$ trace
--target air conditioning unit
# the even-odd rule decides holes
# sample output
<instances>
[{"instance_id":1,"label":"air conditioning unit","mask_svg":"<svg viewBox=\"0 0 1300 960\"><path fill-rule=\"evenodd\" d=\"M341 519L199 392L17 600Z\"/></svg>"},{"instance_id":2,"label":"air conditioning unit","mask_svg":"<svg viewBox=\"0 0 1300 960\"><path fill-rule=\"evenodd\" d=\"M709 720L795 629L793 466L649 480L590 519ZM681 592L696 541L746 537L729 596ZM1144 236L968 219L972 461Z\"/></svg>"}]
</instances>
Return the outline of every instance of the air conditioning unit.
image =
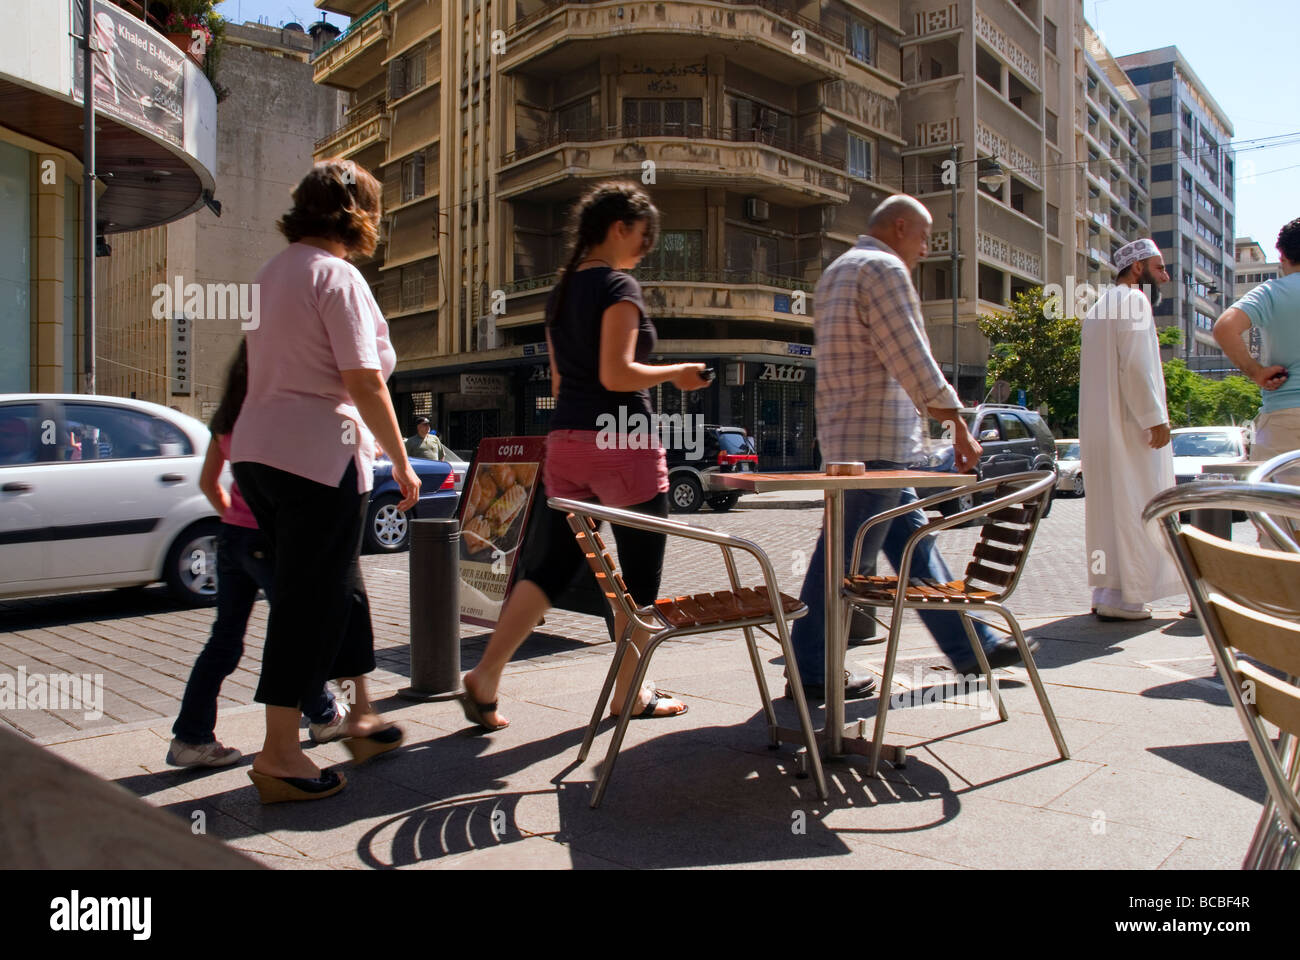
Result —
<instances>
[{"instance_id":1,"label":"air conditioning unit","mask_svg":"<svg viewBox=\"0 0 1300 960\"><path fill-rule=\"evenodd\" d=\"M754 197L746 198L745 205L745 217L751 221L762 222L769 219L769 206L767 201Z\"/></svg>"},{"instance_id":2,"label":"air conditioning unit","mask_svg":"<svg viewBox=\"0 0 1300 960\"><path fill-rule=\"evenodd\" d=\"M494 314L487 314L479 319L477 331L477 350L494 350L499 344Z\"/></svg>"}]
</instances>

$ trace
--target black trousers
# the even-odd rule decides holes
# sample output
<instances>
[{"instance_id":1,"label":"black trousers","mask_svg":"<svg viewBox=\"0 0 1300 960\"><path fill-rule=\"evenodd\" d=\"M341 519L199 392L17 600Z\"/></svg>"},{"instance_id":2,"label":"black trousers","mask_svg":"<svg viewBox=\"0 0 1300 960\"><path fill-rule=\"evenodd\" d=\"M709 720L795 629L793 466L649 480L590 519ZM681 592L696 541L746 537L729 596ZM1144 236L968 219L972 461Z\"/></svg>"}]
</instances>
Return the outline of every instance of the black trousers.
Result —
<instances>
[{"instance_id":1,"label":"black trousers","mask_svg":"<svg viewBox=\"0 0 1300 960\"><path fill-rule=\"evenodd\" d=\"M358 560L368 496L357 491L356 463L350 463L338 486L333 488L257 462L232 463L232 470L241 492L270 543L273 567L270 611L260 679L254 700L267 705L296 708L318 696L327 679L360 676L375 669L374 642L369 605Z\"/></svg>"},{"instance_id":2,"label":"black trousers","mask_svg":"<svg viewBox=\"0 0 1300 960\"><path fill-rule=\"evenodd\" d=\"M552 604L574 579L580 569L590 569L564 513L544 506L546 515L532 537L525 544L518 579L531 581L544 592ZM634 600L640 606L648 605L658 599L667 537L663 534L611 524L617 548L621 573ZM625 509L661 518L668 517L667 493L659 493L652 499Z\"/></svg>"}]
</instances>

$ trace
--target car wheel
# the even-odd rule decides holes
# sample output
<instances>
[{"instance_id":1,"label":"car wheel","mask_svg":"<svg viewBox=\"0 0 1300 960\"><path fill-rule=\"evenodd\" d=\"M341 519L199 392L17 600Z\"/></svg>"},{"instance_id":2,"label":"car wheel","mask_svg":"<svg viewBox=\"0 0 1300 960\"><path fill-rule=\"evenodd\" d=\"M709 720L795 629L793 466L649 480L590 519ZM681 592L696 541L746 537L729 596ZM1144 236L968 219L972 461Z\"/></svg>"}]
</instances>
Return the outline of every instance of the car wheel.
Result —
<instances>
[{"instance_id":1,"label":"car wheel","mask_svg":"<svg viewBox=\"0 0 1300 960\"><path fill-rule=\"evenodd\" d=\"M215 604L217 595L217 535L220 527L218 521L208 520L193 524L180 534L169 549L164 567L163 578L173 597L183 603L193 606L209 606Z\"/></svg>"},{"instance_id":2,"label":"car wheel","mask_svg":"<svg viewBox=\"0 0 1300 960\"><path fill-rule=\"evenodd\" d=\"M699 510L703 502L703 493L701 485L693 475L684 473L670 479L670 489L669 493L670 505L673 512L684 513L693 513Z\"/></svg>"},{"instance_id":3,"label":"car wheel","mask_svg":"<svg viewBox=\"0 0 1300 960\"><path fill-rule=\"evenodd\" d=\"M1077 497L1081 497L1085 496L1084 479L1081 472L1075 475L1073 482L1073 494Z\"/></svg>"},{"instance_id":4,"label":"car wheel","mask_svg":"<svg viewBox=\"0 0 1300 960\"><path fill-rule=\"evenodd\" d=\"M712 509L719 512L724 512L730 510L739 501L740 492L711 496L707 502Z\"/></svg>"},{"instance_id":5,"label":"car wheel","mask_svg":"<svg viewBox=\"0 0 1300 960\"><path fill-rule=\"evenodd\" d=\"M409 542L410 528L408 514L398 508L399 498L390 494L377 499L369 505L364 538L371 548L379 552L397 552L406 548Z\"/></svg>"}]
</instances>

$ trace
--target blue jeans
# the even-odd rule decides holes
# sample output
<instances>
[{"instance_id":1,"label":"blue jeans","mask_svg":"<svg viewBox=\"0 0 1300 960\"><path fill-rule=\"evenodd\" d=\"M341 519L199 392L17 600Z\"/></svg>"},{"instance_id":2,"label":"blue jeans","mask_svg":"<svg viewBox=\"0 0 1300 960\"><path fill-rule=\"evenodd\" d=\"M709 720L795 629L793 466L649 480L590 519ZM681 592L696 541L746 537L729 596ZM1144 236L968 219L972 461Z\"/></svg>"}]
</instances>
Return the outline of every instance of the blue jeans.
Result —
<instances>
[{"instance_id":1,"label":"blue jeans","mask_svg":"<svg viewBox=\"0 0 1300 960\"><path fill-rule=\"evenodd\" d=\"M821 686L825 676L825 532L819 536L801 591L800 600L808 606L809 613L794 622L791 637L802 682ZM846 570L852 558L852 544L859 528L874 515L919 500L914 488L871 490L849 490L844 493L844 558ZM877 554L883 549L891 564L898 570L906 540L925 523L923 511L916 510L871 528L864 541L861 557L862 570L873 570ZM955 666L967 664L975 657L958 613L925 611L919 615L943 652ZM937 547L934 536L928 536L913 551L910 576L948 582L954 580ZM987 649L997 642L996 636L988 627L976 622L974 626L981 643ZM879 461L866 464L869 469L904 469L905 465ZM915 464L909 469L929 469Z\"/></svg>"},{"instance_id":2,"label":"blue jeans","mask_svg":"<svg viewBox=\"0 0 1300 960\"><path fill-rule=\"evenodd\" d=\"M194 664L183 697L180 712L171 732L184 743L199 745L213 742L217 711L217 699L224 679L235 670L243 654L245 629L259 589L266 590L269 598L272 579L272 567L265 536L258 530L223 523L218 538L217 563L217 615L210 638ZM335 718L335 698L326 686L309 702L303 704L303 712L312 723L328 723Z\"/></svg>"}]
</instances>

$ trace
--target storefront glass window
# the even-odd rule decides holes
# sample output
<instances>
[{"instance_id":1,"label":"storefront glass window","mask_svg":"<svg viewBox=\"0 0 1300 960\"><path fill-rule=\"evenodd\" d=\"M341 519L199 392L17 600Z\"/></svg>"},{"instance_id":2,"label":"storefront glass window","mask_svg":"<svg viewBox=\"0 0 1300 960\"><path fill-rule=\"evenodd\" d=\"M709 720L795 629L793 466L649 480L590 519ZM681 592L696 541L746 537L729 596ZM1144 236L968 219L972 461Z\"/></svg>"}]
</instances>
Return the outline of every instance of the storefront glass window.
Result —
<instances>
[{"instance_id":1,"label":"storefront glass window","mask_svg":"<svg viewBox=\"0 0 1300 960\"><path fill-rule=\"evenodd\" d=\"M0 222L5 226L0 232L0 392L24 392L30 390L30 269L30 156L28 152L11 144L0 142Z\"/></svg>"}]
</instances>

